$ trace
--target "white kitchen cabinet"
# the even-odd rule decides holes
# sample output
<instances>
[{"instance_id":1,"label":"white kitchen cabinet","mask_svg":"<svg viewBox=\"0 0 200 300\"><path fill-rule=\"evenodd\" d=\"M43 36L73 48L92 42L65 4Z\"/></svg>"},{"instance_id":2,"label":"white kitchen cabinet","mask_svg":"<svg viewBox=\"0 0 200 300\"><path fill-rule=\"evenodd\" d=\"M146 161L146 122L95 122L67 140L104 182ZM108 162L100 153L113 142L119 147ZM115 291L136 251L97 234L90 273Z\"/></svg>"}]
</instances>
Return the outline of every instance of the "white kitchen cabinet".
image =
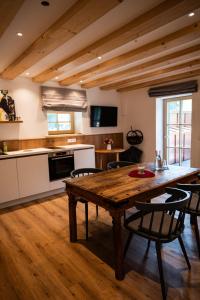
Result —
<instances>
[{"instance_id":1,"label":"white kitchen cabinet","mask_svg":"<svg viewBox=\"0 0 200 300\"><path fill-rule=\"evenodd\" d=\"M75 169L84 168L94 168L95 166L95 152L94 148L88 148L90 149L86 149L74 150L74 161Z\"/></svg>"},{"instance_id":2,"label":"white kitchen cabinet","mask_svg":"<svg viewBox=\"0 0 200 300\"><path fill-rule=\"evenodd\" d=\"M17 158L18 181L19 183L19 197L22 198L28 196L45 192L49 190L49 181L48 160L48 154L43 154L45 155L30 156Z\"/></svg>"},{"instance_id":3,"label":"white kitchen cabinet","mask_svg":"<svg viewBox=\"0 0 200 300\"><path fill-rule=\"evenodd\" d=\"M17 166L16 159L12 158L13 159L6 159L0 160L0 203L1 203L13 200L18 198L19 196L18 189L17 170Z\"/></svg>"}]
</instances>

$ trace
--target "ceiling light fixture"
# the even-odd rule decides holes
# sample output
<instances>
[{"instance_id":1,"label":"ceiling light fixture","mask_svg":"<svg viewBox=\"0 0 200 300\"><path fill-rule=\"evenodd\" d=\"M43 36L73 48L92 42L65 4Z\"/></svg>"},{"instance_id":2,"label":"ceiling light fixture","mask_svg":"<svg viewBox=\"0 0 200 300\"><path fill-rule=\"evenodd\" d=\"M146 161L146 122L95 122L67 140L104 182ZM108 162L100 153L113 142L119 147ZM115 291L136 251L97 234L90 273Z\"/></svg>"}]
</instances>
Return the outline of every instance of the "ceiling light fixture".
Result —
<instances>
[{"instance_id":1,"label":"ceiling light fixture","mask_svg":"<svg viewBox=\"0 0 200 300\"><path fill-rule=\"evenodd\" d=\"M18 31L17 36L22 37L23 35L20 31L19 33Z\"/></svg>"},{"instance_id":2,"label":"ceiling light fixture","mask_svg":"<svg viewBox=\"0 0 200 300\"><path fill-rule=\"evenodd\" d=\"M44 6L49 6L51 4L47 1L41 1L41 5Z\"/></svg>"},{"instance_id":3,"label":"ceiling light fixture","mask_svg":"<svg viewBox=\"0 0 200 300\"><path fill-rule=\"evenodd\" d=\"M27 76L31 74L28 72L26 72L25 75L27 75Z\"/></svg>"},{"instance_id":4,"label":"ceiling light fixture","mask_svg":"<svg viewBox=\"0 0 200 300\"><path fill-rule=\"evenodd\" d=\"M195 14L196 13L192 12L188 14L189 17L193 17Z\"/></svg>"},{"instance_id":5,"label":"ceiling light fixture","mask_svg":"<svg viewBox=\"0 0 200 300\"><path fill-rule=\"evenodd\" d=\"M60 78L57 76L54 78L57 80Z\"/></svg>"},{"instance_id":6,"label":"ceiling light fixture","mask_svg":"<svg viewBox=\"0 0 200 300\"><path fill-rule=\"evenodd\" d=\"M83 80L80 80L80 83L83 83Z\"/></svg>"},{"instance_id":7,"label":"ceiling light fixture","mask_svg":"<svg viewBox=\"0 0 200 300\"><path fill-rule=\"evenodd\" d=\"M103 58L100 56L98 56L98 59L101 60Z\"/></svg>"}]
</instances>

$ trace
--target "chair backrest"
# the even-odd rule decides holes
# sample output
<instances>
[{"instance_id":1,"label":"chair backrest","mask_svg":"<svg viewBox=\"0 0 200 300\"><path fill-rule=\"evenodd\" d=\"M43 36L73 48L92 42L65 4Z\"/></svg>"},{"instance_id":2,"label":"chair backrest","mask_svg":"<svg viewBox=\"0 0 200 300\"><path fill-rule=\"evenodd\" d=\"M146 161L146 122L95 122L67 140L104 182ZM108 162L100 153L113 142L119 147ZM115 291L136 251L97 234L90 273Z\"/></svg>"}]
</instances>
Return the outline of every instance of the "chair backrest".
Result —
<instances>
[{"instance_id":1,"label":"chair backrest","mask_svg":"<svg viewBox=\"0 0 200 300\"><path fill-rule=\"evenodd\" d=\"M103 169L99 168L79 168L81 169L76 169L72 171L70 175L71 175L71 178L77 177L86 176L93 174L98 173L103 171Z\"/></svg>"},{"instance_id":2,"label":"chair backrest","mask_svg":"<svg viewBox=\"0 0 200 300\"><path fill-rule=\"evenodd\" d=\"M135 207L140 211L141 217L139 226L139 230L143 231L148 236L154 236L161 239L163 238L172 239L179 234L183 230L184 226L185 208L190 197L190 193L176 188L166 188L166 193L170 194L169 199L168 197L167 202L163 203L146 203L136 202ZM148 214L148 224L146 223L147 219ZM176 219L175 216L176 212L177 214Z\"/></svg>"},{"instance_id":3,"label":"chair backrest","mask_svg":"<svg viewBox=\"0 0 200 300\"><path fill-rule=\"evenodd\" d=\"M191 192L191 196L186 207L186 212L192 213L200 215L200 184L184 184L178 183L177 186L178 188L186 191L190 191Z\"/></svg>"},{"instance_id":4,"label":"chair backrest","mask_svg":"<svg viewBox=\"0 0 200 300\"><path fill-rule=\"evenodd\" d=\"M113 162L109 162L107 165L107 169L113 169L122 167L131 165L135 165L134 164L133 162L125 161L111 161Z\"/></svg>"}]
</instances>

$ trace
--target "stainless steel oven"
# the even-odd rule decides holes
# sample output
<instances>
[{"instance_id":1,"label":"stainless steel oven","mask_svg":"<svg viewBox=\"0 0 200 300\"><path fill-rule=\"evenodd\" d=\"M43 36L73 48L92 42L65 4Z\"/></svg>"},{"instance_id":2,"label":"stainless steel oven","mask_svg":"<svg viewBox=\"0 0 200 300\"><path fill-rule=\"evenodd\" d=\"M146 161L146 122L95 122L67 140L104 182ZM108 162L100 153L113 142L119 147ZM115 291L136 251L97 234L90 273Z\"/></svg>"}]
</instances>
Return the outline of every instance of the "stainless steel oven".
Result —
<instances>
[{"instance_id":1,"label":"stainless steel oven","mask_svg":"<svg viewBox=\"0 0 200 300\"><path fill-rule=\"evenodd\" d=\"M50 181L52 181L60 179L67 177L69 177L72 170L74 170L74 154L72 150L68 150L70 151L57 152L49 153L48 161L49 165L49 175Z\"/></svg>"}]
</instances>

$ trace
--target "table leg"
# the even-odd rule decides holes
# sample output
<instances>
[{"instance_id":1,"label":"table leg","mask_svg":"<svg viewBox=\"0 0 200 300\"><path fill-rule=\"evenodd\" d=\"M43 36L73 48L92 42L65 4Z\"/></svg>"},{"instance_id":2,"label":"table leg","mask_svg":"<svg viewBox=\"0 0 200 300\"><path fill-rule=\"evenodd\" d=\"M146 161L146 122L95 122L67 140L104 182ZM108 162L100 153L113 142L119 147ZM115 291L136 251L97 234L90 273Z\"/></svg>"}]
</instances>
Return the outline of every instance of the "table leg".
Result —
<instances>
[{"instance_id":1,"label":"table leg","mask_svg":"<svg viewBox=\"0 0 200 300\"><path fill-rule=\"evenodd\" d=\"M70 242L76 242L77 240L77 225L76 210L77 202L75 197L72 193L68 192L69 204L69 222L70 238Z\"/></svg>"},{"instance_id":2,"label":"table leg","mask_svg":"<svg viewBox=\"0 0 200 300\"><path fill-rule=\"evenodd\" d=\"M116 153L116 161L119 161L119 153L120 152Z\"/></svg>"},{"instance_id":3,"label":"table leg","mask_svg":"<svg viewBox=\"0 0 200 300\"><path fill-rule=\"evenodd\" d=\"M123 259L123 250L122 231L121 220L123 213L123 212L118 213L114 212L116 213L111 213L113 224L113 228L114 246L115 266L115 278L119 280L123 280L124 278Z\"/></svg>"},{"instance_id":4,"label":"table leg","mask_svg":"<svg viewBox=\"0 0 200 300\"><path fill-rule=\"evenodd\" d=\"M102 170L103 166L103 157L104 156L100 155L100 167Z\"/></svg>"}]
</instances>

